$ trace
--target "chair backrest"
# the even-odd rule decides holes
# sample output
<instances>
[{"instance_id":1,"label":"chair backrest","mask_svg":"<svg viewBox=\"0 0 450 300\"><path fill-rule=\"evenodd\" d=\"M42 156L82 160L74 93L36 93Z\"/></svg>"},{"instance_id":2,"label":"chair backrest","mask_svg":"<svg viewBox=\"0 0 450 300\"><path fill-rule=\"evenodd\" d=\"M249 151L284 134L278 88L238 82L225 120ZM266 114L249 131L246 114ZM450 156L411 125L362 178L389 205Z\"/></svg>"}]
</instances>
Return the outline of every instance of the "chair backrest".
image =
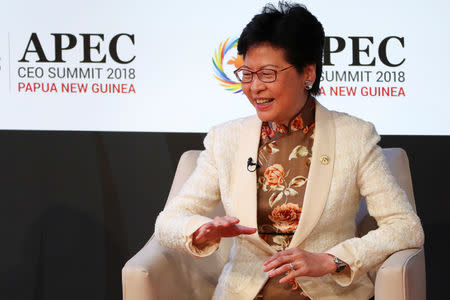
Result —
<instances>
[{"instance_id":1,"label":"chair backrest","mask_svg":"<svg viewBox=\"0 0 450 300\"><path fill-rule=\"evenodd\" d=\"M408 158L406 152L400 148L385 148L382 150L392 174L395 178L400 186L406 193L410 202L415 210L415 202ZM199 150L191 150L186 152L181 156L169 195L167 202L169 202L174 196L178 194L185 181L187 180L194 170L196 166L198 157L201 151ZM364 197L360 203L360 208L355 221L357 225L357 236L362 236L369 231L378 228L375 219L368 215L367 207ZM221 216L225 214L223 206L220 204L216 209L209 214L210 217Z\"/></svg>"}]
</instances>

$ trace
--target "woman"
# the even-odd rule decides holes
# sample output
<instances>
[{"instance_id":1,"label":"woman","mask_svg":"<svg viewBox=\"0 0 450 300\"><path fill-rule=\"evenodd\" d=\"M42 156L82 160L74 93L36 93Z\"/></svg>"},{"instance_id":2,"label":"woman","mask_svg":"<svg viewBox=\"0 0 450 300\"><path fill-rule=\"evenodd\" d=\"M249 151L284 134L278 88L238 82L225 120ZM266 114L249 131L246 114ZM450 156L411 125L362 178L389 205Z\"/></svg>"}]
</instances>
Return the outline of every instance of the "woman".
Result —
<instances>
[{"instance_id":1,"label":"woman","mask_svg":"<svg viewBox=\"0 0 450 300\"><path fill-rule=\"evenodd\" d=\"M238 40L238 53L244 57L244 65L235 72L250 103L255 107L257 116L235 120L213 128L205 139L205 149L200 155L196 169L179 194L158 217L156 224L156 235L162 245L184 251L198 257L210 255L217 249L221 238L233 236L234 242L229 261L224 267L214 294L214 299L368 299L373 296L373 286L367 274L394 252L401 249L422 246L424 237L420 221L390 173L378 144L379 138L372 124L348 115L327 110L313 98L319 93L324 37L322 25L304 6L280 3L278 10L270 4L246 26ZM355 219L361 197L365 196L369 212L377 221L379 228L360 238L355 237ZM204 217L221 200L227 215L211 219Z\"/></svg>"}]
</instances>

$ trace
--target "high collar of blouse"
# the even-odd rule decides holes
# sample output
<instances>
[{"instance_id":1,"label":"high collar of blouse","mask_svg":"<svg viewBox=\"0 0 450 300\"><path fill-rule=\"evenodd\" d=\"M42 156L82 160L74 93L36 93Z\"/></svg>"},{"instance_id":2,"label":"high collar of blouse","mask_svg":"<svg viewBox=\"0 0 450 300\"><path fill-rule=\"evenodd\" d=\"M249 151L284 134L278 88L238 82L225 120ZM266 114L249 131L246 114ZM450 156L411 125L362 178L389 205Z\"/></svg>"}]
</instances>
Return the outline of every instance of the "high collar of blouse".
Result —
<instances>
[{"instance_id":1,"label":"high collar of blouse","mask_svg":"<svg viewBox=\"0 0 450 300\"><path fill-rule=\"evenodd\" d=\"M304 105L297 114L293 116L291 120L289 121L287 126L279 123L273 122L263 122L263 131L265 126L267 131L273 131L273 134L279 133L283 134L307 129L313 125L315 117L314 112L315 114L315 100L313 97L309 97ZM272 134L269 134L268 133L269 138Z\"/></svg>"}]
</instances>

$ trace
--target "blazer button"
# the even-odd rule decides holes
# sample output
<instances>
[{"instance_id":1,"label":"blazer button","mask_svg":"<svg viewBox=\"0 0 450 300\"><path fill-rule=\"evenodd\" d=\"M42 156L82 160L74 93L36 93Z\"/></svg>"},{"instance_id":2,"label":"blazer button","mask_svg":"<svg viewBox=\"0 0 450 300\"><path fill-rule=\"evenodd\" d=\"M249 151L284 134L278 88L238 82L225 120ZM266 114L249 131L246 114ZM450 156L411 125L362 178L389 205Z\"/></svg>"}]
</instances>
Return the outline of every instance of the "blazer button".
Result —
<instances>
[{"instance_id":1,"label":"blazer button","mask_svg":"<svg viewBox=\"0 0 450 300\"><path fill-rule=\"evenodd\" d=\"M356 267L361 268L362 266L362 262L360 260L356 260L355 263Z\"/></svg>"},{"instance_id":2,"label":"blazer button","mask_svg":"<svg viewBox=\"0 0 450 300\"><path fill-rule=\"evenodd\" d=\"M323 165L327 165L329 162L329 157L326 155L322 155L320 158L320 160Z\"/></svg>"}]
</instances>

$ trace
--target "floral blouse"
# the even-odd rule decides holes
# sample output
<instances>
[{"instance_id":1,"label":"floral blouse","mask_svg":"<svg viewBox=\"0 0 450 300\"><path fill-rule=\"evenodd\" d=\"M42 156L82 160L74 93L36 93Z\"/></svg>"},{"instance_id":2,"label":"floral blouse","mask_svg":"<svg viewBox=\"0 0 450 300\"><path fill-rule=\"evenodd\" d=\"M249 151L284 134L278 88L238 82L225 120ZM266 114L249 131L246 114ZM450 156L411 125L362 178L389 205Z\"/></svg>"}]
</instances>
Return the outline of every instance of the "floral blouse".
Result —
<instances>
[{"instance_id":1,"label":"floral blouse","mask_svg":"<svg viewBox=\"0 0 450 300\"><path fill-rule=\"evenodd\" d=\"M261 130L260 143L258 153L257 186L257 195L258 203L257 212L258 232L260 237L278 252L287 248L299 223L312 155L311 151L314 139L315 111L315 99L310 97L301 110L290 122L287 126L273 122L263 122ZM264 293L268 288L285 290L275 292L279 298L281 292L287 299L308 299L303 296L299 287L295 280L292 280L292 287L279 284L278 280L282 277L276 277L269 280L263 289Z\"/></svg>"}]
</instances>

